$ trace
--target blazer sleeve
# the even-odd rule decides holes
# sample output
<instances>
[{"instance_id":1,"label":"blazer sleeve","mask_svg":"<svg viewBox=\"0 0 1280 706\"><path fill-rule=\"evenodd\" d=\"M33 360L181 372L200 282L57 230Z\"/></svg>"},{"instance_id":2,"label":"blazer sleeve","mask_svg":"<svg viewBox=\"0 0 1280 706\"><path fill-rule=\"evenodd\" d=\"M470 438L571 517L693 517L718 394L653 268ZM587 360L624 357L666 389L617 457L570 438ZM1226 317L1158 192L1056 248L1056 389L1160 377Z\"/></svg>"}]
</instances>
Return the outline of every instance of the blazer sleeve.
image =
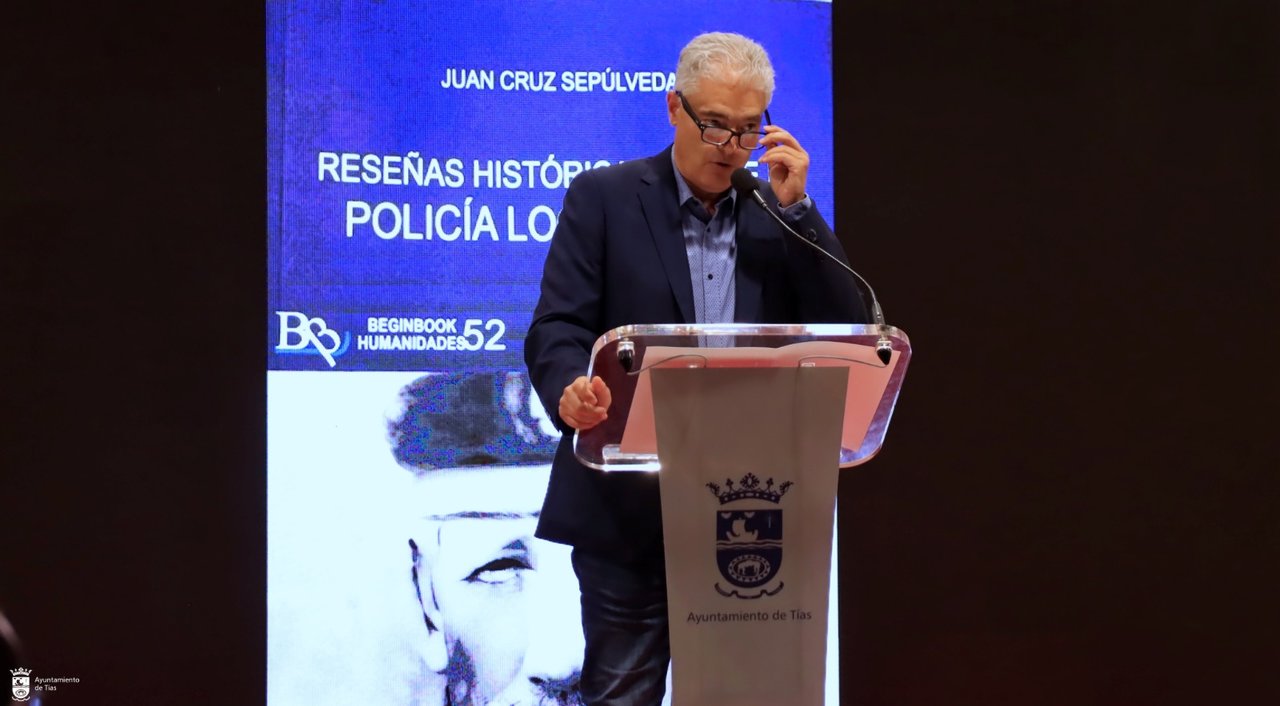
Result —
<instances>
[{"instance_id":1,"label":"blazer sleeve","mask_svg":"<svg viewBox=\"0 0 1280 706\"><path fill-rule=\"evenodd\" d=\"M794 237L784 234L787 253L788 275L795 293L799 320L805 323L870 323L869 308L863 298L863 288L853 275L812 248L797 241ZM849 261L840 243L814 203L802 218L790 224L798 233L838 258L847 265Z\"/></svg>"},{"instance_id":2,"label":"blazer sleeve","mask_svg":"<svg viewBox=\"0 0 1280 706\"><path fill-rule=\"evenodd\" d=\"M565 387L587 371L591 348L601 331L604 276L605 220L600 188L590 171L577 176L569 186L545 262L539 297L524 344L524 357L531 381L550 418L562 432L572 431L558 416L559 400Z\"/></svg>"}]
</instances>

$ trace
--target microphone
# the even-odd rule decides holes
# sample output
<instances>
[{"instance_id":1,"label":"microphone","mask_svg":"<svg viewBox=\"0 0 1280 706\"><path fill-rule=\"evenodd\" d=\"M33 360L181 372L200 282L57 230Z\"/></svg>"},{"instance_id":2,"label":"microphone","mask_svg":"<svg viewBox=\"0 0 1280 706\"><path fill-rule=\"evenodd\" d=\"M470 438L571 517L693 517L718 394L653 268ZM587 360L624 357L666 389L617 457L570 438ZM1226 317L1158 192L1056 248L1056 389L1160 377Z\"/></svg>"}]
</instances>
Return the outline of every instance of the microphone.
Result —
<instances>
[{"instance_id":1,"label":"microphone","mask_svg":"<svg viewBox=\"0 0 1280 706\"><path fill-rule=\"evenodd\" d=\"M873 289L866 279L837 257L817 244L816 237L812 240L795 231L772 209L768 206L759 190L757 178L746 168L738 168L731 176L731 185L741 195L750 198L767 213L788 233L826 257L852 275L866 288L871 300L871 313L880 335L875 348L877 357L884 365L888 365L892 351L892 344L886 333L886 324L880 305Z\"/></svg>"},{"instance_id":2,"label":"microphone","mask_svg":"<svg viewBox=\"0 0 1280 706\"><path fill-rule=\"evenodd\" d=\"M624 339L619 342L616 353L620 365L625 373L631 373L633 368L634 360L635 343L628 339Z\"/></svg>"}]
</instances>

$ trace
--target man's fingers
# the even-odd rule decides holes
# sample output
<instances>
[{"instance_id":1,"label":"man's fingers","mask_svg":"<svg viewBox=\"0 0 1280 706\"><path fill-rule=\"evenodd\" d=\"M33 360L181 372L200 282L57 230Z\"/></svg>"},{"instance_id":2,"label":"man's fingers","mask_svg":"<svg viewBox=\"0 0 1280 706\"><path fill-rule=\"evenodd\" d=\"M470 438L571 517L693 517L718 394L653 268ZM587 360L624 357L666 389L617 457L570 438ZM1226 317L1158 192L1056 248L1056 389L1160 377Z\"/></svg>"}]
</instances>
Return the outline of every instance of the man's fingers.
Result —
<instances>
[{"instance_id":1,"label":"man's fingers","mask_svg":"<svg viewBox=\"0 0 1280 706\"><path fill-rule=\"evenodd\" d=\"M592 385L584 375L574 381L573 386L576 395L583 403L593 405L598 403L596 395L592 389Z\"/></svg>"},{"instance_id":2,"label":"man's fingers","mask_svg":"<svg viewBox=\"0 0 1280 706\"><path fill-rule=\"evenodd\" d=\"M761 143L769 147L780 145L785 145L793 147L797 149L801 149L799 142L791 133L777 126L770 125L763 128L766 133L761 139Z\"/></svg>"},{"instance_id":3,"label":"man's fingers","mask_svg":"<svg viewBox=\"0 0 1280 706\"><path fill-rule=\"evenodd\" d=\"M561 419L572 428L580 431L584 431L592 428L607 418L607 414L598 414L578 415L572 414L562 414Z\"/></svg>"},{"instance_id":4,"label":"man's fingers","mask_svg":"<svg viewBox=\"0 0 1280 706\"><path fill-rule=\"evenodd\" d=\"M582 375L565 388L559 403L559 417L571 427L578 430L584 430L592 428L607 418L607 409L612 398L607 386L598 376L591 380Z\"/></svg>"},{"instance_id":5,"label":"man's fingers","mask_svg":"<svg viewBox=\"0 0 1280 706\"><path fill-rule=\"evenodd\" d=\"M611 405L611 392L600 376L597 376L592 379L591 384L592 391L596 399L596 404L605 412Z\"/></svg>"}]
</instances>

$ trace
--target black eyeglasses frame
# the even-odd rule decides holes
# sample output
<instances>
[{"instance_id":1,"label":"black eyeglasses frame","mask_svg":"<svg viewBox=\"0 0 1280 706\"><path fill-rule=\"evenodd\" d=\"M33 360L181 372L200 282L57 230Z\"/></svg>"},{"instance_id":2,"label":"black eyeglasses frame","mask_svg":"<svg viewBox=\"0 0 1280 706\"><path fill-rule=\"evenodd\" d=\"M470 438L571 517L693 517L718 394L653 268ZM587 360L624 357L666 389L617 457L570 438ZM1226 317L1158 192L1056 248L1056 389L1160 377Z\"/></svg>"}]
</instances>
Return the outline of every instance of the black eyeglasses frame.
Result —
<instances>
[{"instance_id":1,"label":"black eyeglasses frame","mask_svg":"<svg viewBox=\"0 0 1280 706\"><path fill-rule=\"evenodd\" d=\"M741 139L743 135L753 134L763 138L767 133L761 130L750 130L736 131L723 126L705 124L696 114L681 91L676 90L676 94L679 98L683 108L699 129L701 138L704 143L719 146L723 146L731 141L735 142L738 148L748 151L756 151L766 147L759 142L753 147L747 147L742 144ZM729 133L729 137L722 141L718 142L708 139L705 134L708 128L723 130ZM762 126L772 124L769 112L767 108L763 112L764 122Z\"/></svg>"}]
</instances>

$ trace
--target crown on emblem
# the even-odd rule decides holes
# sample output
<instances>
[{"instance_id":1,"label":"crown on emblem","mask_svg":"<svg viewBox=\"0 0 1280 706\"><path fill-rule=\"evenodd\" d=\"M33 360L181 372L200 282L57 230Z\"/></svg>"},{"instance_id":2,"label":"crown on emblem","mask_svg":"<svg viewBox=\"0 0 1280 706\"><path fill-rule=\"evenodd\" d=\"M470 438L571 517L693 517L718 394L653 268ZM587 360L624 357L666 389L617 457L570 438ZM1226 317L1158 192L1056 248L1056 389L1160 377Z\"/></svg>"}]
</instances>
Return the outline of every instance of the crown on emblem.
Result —
<instances>
[{"instance_id":1,"label":"crown on emblem","mask_svg":"<svg viewBox=\"0 0 1280 706\"><path fill-rule=\"evenodd\" d=\"M24 668L20 667L18 668L9 670L13 676L28 676L32 673L31 670Z\"/></svg>"},{"instance_id":2,"label":"crown on emblem","mask_svg":"<svg viewBox=\"0 0 1280 706\"><path fill-rule=\"evenodd\" d=\"M759 478L752 473L746 473L737 484L731 479L726 479L724 489L718 484L708 482L706 486L720 501L721 505L744 499L761 499L777 504L793 484L790 480L775 487L773 478L769 478L761 485Z\"/></svg>"}]
</instances>

